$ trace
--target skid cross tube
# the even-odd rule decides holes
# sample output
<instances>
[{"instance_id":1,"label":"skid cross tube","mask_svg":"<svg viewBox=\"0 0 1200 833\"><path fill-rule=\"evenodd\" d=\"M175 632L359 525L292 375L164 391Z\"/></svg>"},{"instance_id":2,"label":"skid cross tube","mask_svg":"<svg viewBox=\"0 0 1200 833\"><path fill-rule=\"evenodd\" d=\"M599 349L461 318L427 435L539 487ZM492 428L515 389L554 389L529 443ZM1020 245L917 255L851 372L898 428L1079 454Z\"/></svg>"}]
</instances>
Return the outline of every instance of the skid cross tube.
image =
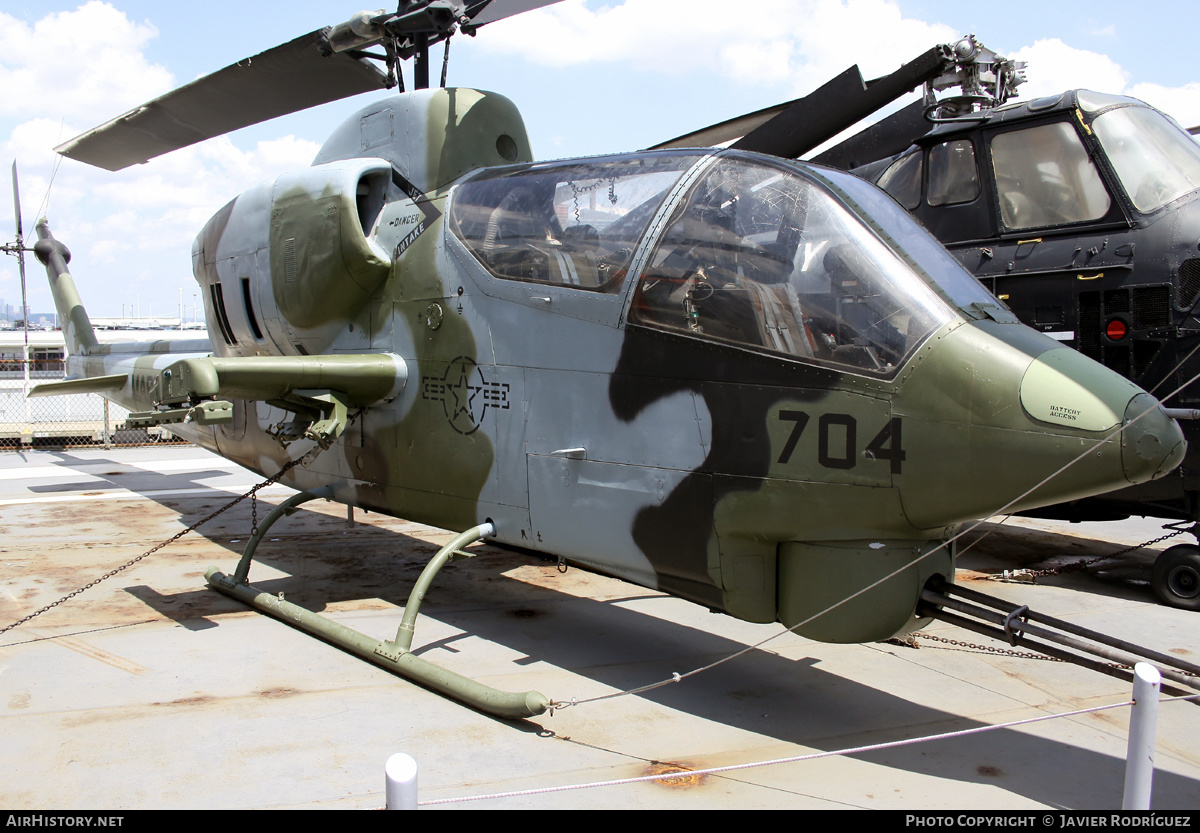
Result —
<instances>
[{"instance_id":1,"label":"skid cross tube","mask_svg":"<svg viewBox=\"0 0 1200 833\"><path fill-rule=\"evenodd\" d=\"M266 532L279 518L292 513L300 503L329 496L327 489L296 494L270 513L254 537L249 541L234 576L227 576L212 566L204 573L210 587L298 629L322 639L384 669L479 710L504 718L523 718L543 714L551 702L537 691L503 692L458 674L414 655L410 650L419 605L439 569L447 563L458 549L494 533L493 524L486 523L463 532L441 548L422 573L408 600L401 626L394 641L386 642L366 635L331 620L255 587L246 580L254 551Z\"/></svg>"}]
</instances>

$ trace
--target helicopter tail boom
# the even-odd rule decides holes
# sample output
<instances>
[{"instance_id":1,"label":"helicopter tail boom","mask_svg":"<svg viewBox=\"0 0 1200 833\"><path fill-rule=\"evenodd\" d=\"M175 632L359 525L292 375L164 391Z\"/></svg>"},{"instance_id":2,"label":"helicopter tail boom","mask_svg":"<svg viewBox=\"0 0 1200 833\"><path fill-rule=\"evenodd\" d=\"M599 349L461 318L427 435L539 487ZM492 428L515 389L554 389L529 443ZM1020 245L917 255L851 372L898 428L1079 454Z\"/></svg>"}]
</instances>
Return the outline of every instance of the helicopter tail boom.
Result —
<instances>
[{"instance_id":1,"label":"helicopter tail boom","mask_svg":"<svg viewBox=\"0 0 1200 833\"><path fill-rule=\"evenodd\" d=\"M71 255L66 246L54 238L44 218L36 224L38 240L34 247L35 254L46 267L52 293L58 315L61 322L67 349L70 355L86 355L95 351L98 344L92 325L67 267Z\"/></svg>"}]
</instances>

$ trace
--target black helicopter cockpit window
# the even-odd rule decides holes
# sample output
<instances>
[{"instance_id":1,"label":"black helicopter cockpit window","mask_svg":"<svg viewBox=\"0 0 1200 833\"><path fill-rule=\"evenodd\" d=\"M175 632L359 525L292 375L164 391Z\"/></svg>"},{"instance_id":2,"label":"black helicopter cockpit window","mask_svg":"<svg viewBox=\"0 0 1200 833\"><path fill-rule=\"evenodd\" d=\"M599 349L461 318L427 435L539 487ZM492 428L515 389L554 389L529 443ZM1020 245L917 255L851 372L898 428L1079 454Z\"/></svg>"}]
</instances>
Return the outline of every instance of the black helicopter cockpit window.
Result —
<instances>
[{"instance_id":1,"label":"black helicopter cockpit window","mask_svg":"<svg viewBox=\"0 0 1200 833\"><path fill-rule=\"evenodd\" d=\"M455 188L450 211L451 227L476 258L496 277L610 293L620 290L637 243L672 186L700 158L694 154L649 154L633 158L599 159L578 163L537 165L487 172Z\"/></svg>"},{"instance_id":2,"label":"black helicopter cockpit window","mask_svg":"<svg viewBox=\"0 0 1200 833\"><path fill-rule=\"evenodd\" d=\"M928 164L928 203L932 206L956 204L973 201L980 194L980 182L973 145L970 140L958 139L939 144L930 149Z\"/></svg>"},{"instance_id":3,"label":"black helicopter cockpit window","mask_svg":"<svg viewBox=\"0 0 1200 833\"><path fill-rule=\"evenodd\" d=\"M1135 208L1142 212L1151 212L1171 201L1200 187L1200 147L1185 131L1158 112L1145 107L1125 106L1103 112L1092 122L1092 127L1111 164Z\"/></svg>"},{"instance_id":4,"label":"black helicopter cockpit window","mask_svg":"<svg viewBox=\"0 0 1200 833\"><path fill-rule=\"evenodd\" d=\"M889 374L951 315L934 292L841 202L819 185L792 171L737 157L727 157L714 164L675 211L640 275L632 303L629 322L739 346L872 373Z\"/></svg>"},{"instance_id":5,"label":"black helicopter cockpit window","mask_svg":"<svg viewBox=\"0 0 1200 833\"><path fill-rule=\"evenodd\" d=\"M1059 122L996 134L991 141L991 152L1002 221L1007 228L1017 230L1095 220L1106 215L1112 202L1100 176L1071 122Z\"/></svg>"}]
</instances>

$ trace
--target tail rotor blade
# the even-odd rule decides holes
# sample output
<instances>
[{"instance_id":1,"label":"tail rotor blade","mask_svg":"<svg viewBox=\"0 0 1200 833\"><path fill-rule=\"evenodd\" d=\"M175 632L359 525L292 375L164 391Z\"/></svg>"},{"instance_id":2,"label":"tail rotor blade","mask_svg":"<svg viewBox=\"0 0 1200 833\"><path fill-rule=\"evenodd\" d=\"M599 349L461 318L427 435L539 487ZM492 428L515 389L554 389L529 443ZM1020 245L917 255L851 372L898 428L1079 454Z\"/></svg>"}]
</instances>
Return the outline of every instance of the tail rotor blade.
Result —
<instances>
[{"instance_id":1,"label":"tail rotor blade","mask_svg":"<svg viewBox=\"0 0 1200 833\"><path fill-rule=\"evenodd\" d=\"M24 250L25 252L19 193L17 165L15 159L12 166L12 180L16 235L16 241L10 246L4 246L6 252L17 256L21 290L21 316L23 323L25 346L28 347L28 320Z\"/></svg>"},{"instance_id":2,"label":"tail rotor blade","mask_svg":"<svg viewBox=\"0 0 1200 833\"><path fill-rule=\"evenodd\" d=\"M18 244L23 244L23 231L19 195L18 177L17 168L17 162L14 160L12 167L12 181L17 240Z\"/></svg>"}]
</instances>

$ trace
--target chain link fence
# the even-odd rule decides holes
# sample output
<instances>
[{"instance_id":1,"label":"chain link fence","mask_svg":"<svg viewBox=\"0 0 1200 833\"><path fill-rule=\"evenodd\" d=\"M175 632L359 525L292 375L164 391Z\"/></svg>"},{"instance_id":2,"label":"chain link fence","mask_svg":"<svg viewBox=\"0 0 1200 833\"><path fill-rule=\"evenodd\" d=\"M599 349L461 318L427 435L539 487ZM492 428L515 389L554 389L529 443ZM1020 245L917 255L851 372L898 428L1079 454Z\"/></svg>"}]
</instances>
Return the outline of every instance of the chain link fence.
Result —
<instances>
[{"instance_id":1,"label":"chain link fence","mask_svg":"<svg viewBox=\"0 0 1200 833\"><path fill-rule=\"evenodd\" d=\"M27 391L40 383L61 380L65 373L65 364L60 354L39 356L36 351L30 360L11 355L0 355L0 451L37 447L41 448L134 446L158 443L184 443L166 429L157 427L132 429L125 426L129 411L94 394L88 394L27 398Z\"/></svg>"}]
</instances>

